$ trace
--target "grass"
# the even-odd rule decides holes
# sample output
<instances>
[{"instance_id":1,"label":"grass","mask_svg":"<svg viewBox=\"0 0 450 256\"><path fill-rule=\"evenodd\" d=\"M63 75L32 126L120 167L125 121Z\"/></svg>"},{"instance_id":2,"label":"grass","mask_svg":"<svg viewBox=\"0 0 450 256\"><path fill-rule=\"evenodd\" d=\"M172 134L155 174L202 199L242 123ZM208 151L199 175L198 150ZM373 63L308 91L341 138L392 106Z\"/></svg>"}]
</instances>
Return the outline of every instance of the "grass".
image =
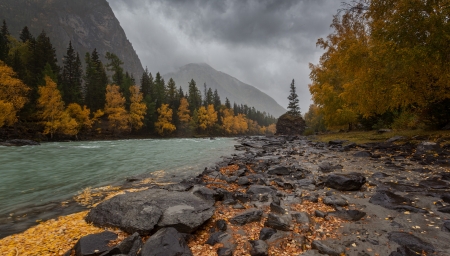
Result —
<instances>
[{"instance_id":1,"label":"grass","mask_svg":"<svg viewBox=\"0 0 450 256\"><path fill-rule=\"evenodd\" d=\"M393 131L380 134L375 131L364 131L344 132L340 132L328 133L314 136L313 139L318 141L327 142L331 140L345 140L349 142L354 142L359 144L363 143L376 142L382 142L386 140L395 136L402 136L407 139L403 141L409 141L411 142L429 140L427 141L441 142L441 144L446 144L450 143L450 131L436 131L414 130L391 130Z\"/></svg>"}]
</instances>

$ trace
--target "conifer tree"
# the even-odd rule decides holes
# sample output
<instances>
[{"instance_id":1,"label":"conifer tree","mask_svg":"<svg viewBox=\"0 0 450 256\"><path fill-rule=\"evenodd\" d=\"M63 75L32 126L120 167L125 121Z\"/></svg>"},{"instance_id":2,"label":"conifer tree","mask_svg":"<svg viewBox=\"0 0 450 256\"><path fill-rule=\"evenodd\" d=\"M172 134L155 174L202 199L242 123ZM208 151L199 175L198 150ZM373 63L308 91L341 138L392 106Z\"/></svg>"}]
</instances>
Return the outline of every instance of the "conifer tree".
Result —
<instances>
[{"instance_id":1,"label":"conifer tree","mask_svg":"<svg viewBox=\"0 0 450 256\"><path fill-rule=\"evenodd\" d=\"M96 112L96 111L104 108L106 102L105 99L105 93L106 87L108 83L108 78L103 64L99 58L98 54L95 48L91 55L87 52L85 58L86 65L85 80L85 86L86 90L85 97L85 102L88 108L90 108L92 112Z\"/></svg>"},{"instance_id":2,"label":"conifer tree","mask_svg":"<svg viewBox=\"0 0 450 256\"><path fill-rule=\"evenodd\" d=\"M296 89L294 81L294 78L290 86L290 94L288 97L289 102L288 109L289 114L290 114L294 116L300 116L300 109L298 104L299 102L298 96L296 93Z\"/></svg>"},{"instance_id":3,"label":"conifer tree","mask_svg":"<svg viewBox=\"0 0 450 256\"><path fill-rule=\"evenodd\" d=\"M8 38L10 34L9 33L5 20L3 20L3 24L0 30L0 61L8 62L9 44L9 40Z\"/></svg>"},{"instance_id":4,"label":"conifer tree","mask_svg":"<svg viewBox=\"0 0 450 256\"><path fill-rule=\"evenodd\" d=\"M164 79L162 77L158 71L156 75L155 74L154 86L154 90L153 95L152 97L156 104L156 107L159 108L162 104L166 103L166 88Z\"/></svg>"},{"instance_id":5,"label":"conifer tree","mask_svg":"<svg viewBox=\"0 0 450 256\"><path fill-rule=\"evenodd\" d=\"M83 97L82 92L82 79L81 81L82 71L81 62L78 55L73 48L70 41L66 54L64 57L61 83L63 99L66 104L75 103L81 105Z\"/></svg>"},{"instance_id":6,"label":"conifer tree","mask_svg":"<svg viewBox=\"0 0 450 256\"><path fill-rule=\"evenodd\" d=\"M225 106L227 109L231 109L231 104L228 98L226 98L225 102Z\"/></svg>"},{"instance_id":7,"label":"conifer tree","mask_svg":"<svg viewBox=\"0 0 450 256\"><path fill-rule=\"evenodd\" d=\"M30 40L33 40L33 36L32 35L29 31L28 27L26 25L22 30L20 34L20 37L19 37L22 42L25 43Z\"/></svg>"},{"instance_id":8,"label":"conifer tree","mask_svg":"<svg viewBox=\"0 0 450 256\"><path fill-rule=\"evenodd\" d=\"M216 111L219 111L221 105L222 105L220 97L216 88L214 91L213 97L213 101L214 107Z\"/></svg>"},{"instance_id":9,"label":"conifer tree","mask_svg":"<svg viewBox=\"0 0 450 256\"><path fill-rule=\"evenodd\" d=\"M199 108L202 104L202 99L201 94L199 89L197 88L196 83L192 78L189 84L188 99L190 110L193 113L195 109L199 109Z\"/></svg>"},{"instance_id":10,"label":"conifer tree","mask_svg":"<svg viewBox=\"0 0 450 256\"><path fill-rule=\"evenodd\" d=\"M148 97L146 96L151 96L153 84L153 78L151 72L150 74L148 70L147 67L142 75L140 82L141 82L141 91L143 95L144 99Z\"/></svg>"}]
</instances>

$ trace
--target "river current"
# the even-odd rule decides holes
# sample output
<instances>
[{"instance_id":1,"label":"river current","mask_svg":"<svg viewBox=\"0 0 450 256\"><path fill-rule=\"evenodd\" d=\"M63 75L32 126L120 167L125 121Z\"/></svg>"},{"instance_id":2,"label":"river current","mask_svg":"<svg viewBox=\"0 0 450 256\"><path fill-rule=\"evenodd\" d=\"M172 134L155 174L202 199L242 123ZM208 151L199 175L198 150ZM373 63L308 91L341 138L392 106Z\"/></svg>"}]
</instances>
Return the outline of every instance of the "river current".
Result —
<instances>
[{"instance_id":1,"label":"river current","mask_svg":"<svg viewBox=\"0 0 450 256\"><path fill-rule=\"evenodd\" d=\"M0 216L14 213L16 209L64 200L73 196L87 187L99 187L122 182L128 177L142 174L157 173L157 177L163 181L169 180L174 181L193 175L201 173L205 167L210 166L221 160L220 156L228 156L234 152L235 139L230 138L218 138L213 140L207 139L154 139L76 142L60 142L44 143L39 146L9 147L0 147Z\"/></svg>"}]
</instances>

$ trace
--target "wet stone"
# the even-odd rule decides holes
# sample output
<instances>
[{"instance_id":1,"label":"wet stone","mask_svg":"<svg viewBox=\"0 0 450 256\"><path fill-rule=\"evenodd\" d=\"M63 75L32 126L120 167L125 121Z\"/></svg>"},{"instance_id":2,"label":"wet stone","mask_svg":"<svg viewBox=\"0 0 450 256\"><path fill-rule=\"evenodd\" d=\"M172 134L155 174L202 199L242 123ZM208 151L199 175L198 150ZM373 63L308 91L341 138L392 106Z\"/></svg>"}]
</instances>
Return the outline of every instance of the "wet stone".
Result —
<instances>
[{"instance_id":1,"label":"wet stone","mask_svg":"<svg viewBox=\"0 0 450 256\"><path fill-rule=\"evenodd\" d=\"M225 220L221 219L219 221L218 219L215 223L215 227L218 229L216 230L225 231L227 230L227 222Z\"/></svg>"},{"instance_id":2,"label":"wet stone","mask_svg":"<svg viewBox=\"0 0 450 256\"><path fill-rule=\"evenodd\" d=\"M449 188L450 184L444 181L440 180L424 180L419 182L419 185L427 187L433 189L445 189Z\"/></svg>"},{"instance_id":3,"label":"wet stone","mask_svg":"<svg viewBox=\"0 0 450 256\"><path fill-rule=\"evenodd\" d=\"M327 178L326 182L325 183L326 186L332 188L342 191L350 191L359 190L366 182L366 178L359 173L352 172L354 173L344 174L337 174L339 173L330 174Z\"/></svg>"},{"instance_id":4,"label":"wet stone","mask_svg":"<svg viewBox=\"0 0 450 256\"><path fill-rule=\"evenodd\" d=\"M324 162L319 164L319 169L318 169L320 172L327 173L335 171L335 170L339 170L343 169L343 166L339 164L333 164L329 162Z\"/></svg>"},{"instance_id":5,"label":"wet stone","mask_svg":"<svg viewBox=\"0 0 450 256\"><path fill-rule=\"evenodd\" d=\"M84 256L99 255L111 249L108 245L110 241L117 239L117 234L109 231L104 232L95 234L88 235L81 238L79 240L74 247L77 256Z\"/></svg>"},{"instance_id":6,"label":"wet stone","mask_svg":"<svg viewBox=\"0 0 450 256\"><path fill-rule=\"evenodd\" d=\"M276 232L277 234L277 230L272 228L265 227L263 228L262 228L259 235L259 239L261 240L265 240L270 239Z\"/></svg>"},{"instance_id":7,"label":"wet stone","mask_svg":"<svg viewBox=\"0 0 450 256\"><path fill-rule=\"evenodd\" d=\"M339 196L331 195L333 196L327 196L323 198L323 200L324 204L332 206L347 206L348 204L348 202L343 198Z\"/></svg>"},{"instance_id":8,"label":"wet stone","mask_svg":"<svg viewBox=\"0 0 450 256\"><path fill-rule=\"evenodd\" d=\"M356 157L371 157L372 155L370 152L366 151L361 151L354 153L353 156Z\"/></svg>"},{"instance_id":9,"label":"wet stone","mask_svg":"<svg viewBox=\"0 0 450 256\"><path fill-rule=\"evenodd\" d=\"M270 204L270 211L275 213L284 214L286 213L286 210L284 208L277 204L274 204L273 202L271 203Z\"/></svg>"},{"instance_id":10,"label":"wet stone","mask_svg":"<svg viewBox=\"0 0 450 256\"><path fill-rule=\"evenodd\" d=\"M164 228L159 230L146 241L140 253L141 256L156 256L160 255L171 256L189 256L193 254L190 250L183 237L175 228L170 227L168 228Z\"/></svg>"},{"instance_id":11,"label":"wet stone","mask_svg":"<svg viewBox=\"0 0 450 256\"><path fill-rule=\"evenodd\" d=\"M388 209L391 209L401 211L409 211L414 212L427 213L428 211L412 206L411 203L412 201L409 199L396 194L389 191L384 190L380 190L375 193L371 198L369 202L373 204L379 205Z\"/></svg>"},{"instance_id":12,"label":"wet stone","mask_svg":"<svg viewBox=\"0 0 450 256\"><path fill-rule=\"evenodd\" d=\"M289 231L292 230L292 223L290 217L285 215L284 216L271 213L269 213L266 221L264 224L264 226L273 228L279 230L285 231Z\"/></svg>"},{"instance_id":13,"label":"wet stone","mask_svg":"<svg viewBox=\"0 0 450 256\"><path fill-rule=\"evenodd\" d=\"M334 256L340 256L342 252L343 253L345 252L345 248L343 246L333 245L327 244L326 242L317 240L314 240L312 243L312 247L313 249L317 249L320 253L329 255Z\"/></svg>"},{"instance_id":14,"label":"wet stone","mask_svg":"<svg viewBox=\"0 0 450 256\"><path fill-rule=\"evenodd\" d=\"M249 242L252 246L250 253L251 256L268 256L268 248L269 248L266 242L262 240L253 240Z\"/></svg>"},{"instance_id":15,"label":"wet stone","mask_svg":"<svg viewBox=\"0 0 450 256\"><path fill-rule=\"evenodd\" d=\"M422 250L426 252L431 253L435 251L434 247L430 244L426 242L415 236L405 232L390 232L388 236L389 240L395 242L401 246L404 246L408 248L417 253L422 253Z\"/></svg>"},{"instance_id":16,"label":"wet stone","mask_svg":"<svg viewBox=\"0 0 450 256\"><path fill-rule=\"evenodd\" d=\"M342 211L329 212L328 215L334 216L345 220L352 221L357 221L364 217L366 214L367 213L357 210L340 210Z\"/></svg>"},{"instance_id":17,"label":"wet stone","mask_svg":"<svg viewBox=\"0 0 450 256\"><path fill-rule=\"evenodd\" d=\"M249 179L246 177L240 177L237 182L239 184L237 185L244 186L251 184Z\"/></svg>"},{"instance_id":18,"label":"wet stone","mask_svg":"<svg viewBox=\"0 0 450 256\"><path fill-rule=\"evenodd\" d=\"M450 206L443 206L445 207L441 207L437 209L439 212L448 213L450 213Z\"/></svg>"},{"instance_id":19,"label":"wet stone","mask_svg":"<svg viewBox=\"0 0 450 256\"><path fill-rule=\"evenodd\" d=\"M230 248L224 247L222 247L217 250L217 255L220 256L233 256L233 252Z\"/></svg>"},{"instance_id":20,"label":"wet stone","mask_svg":"<svg viewBox=\"0 0 450 256\"><path fill-rule=\"evenodd\" d=\"M245 212L236 216L231 219L230 220L231 223L237 225L244 225L248 223L259 221L261 219L263 212L262 210L253 210L253 209Z\"/></svg>"},{"instance_id":21,"label":"wet stone","mask_svg":"<svg viewBox=\"0 0 450 256\"><path fill-rule=\"evenodd\" d=\"M225 232L216 232L212 234L211 234L207 241L206 240L206 244L212 245L213 246L218 243L223 243L221 242L229 238L229 234Z\"/></svg>"}]
</instances>

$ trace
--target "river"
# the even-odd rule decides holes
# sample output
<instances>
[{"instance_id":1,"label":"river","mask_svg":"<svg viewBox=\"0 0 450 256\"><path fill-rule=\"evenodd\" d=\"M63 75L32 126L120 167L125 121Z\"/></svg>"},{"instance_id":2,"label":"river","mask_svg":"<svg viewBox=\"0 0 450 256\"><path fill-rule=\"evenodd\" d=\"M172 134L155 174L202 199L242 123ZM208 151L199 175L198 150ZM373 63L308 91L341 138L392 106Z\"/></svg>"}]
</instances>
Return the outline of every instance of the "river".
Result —
<instances>
[{"instance_id":1,"label":"river","mask_svg":"<svg viewBox=\"0 0 450 256\"><path fill-rule=\"evenodd\" d=\"M210 166L219 161L221 156L228 156L234 152L235 139L230 138L218 138L214 140L206 139L154 139L76 142L60 142L44 143L39 146L9 147L0 147L0 216L12 214L15 210L26 207L44 204L69 198L87 187L96 187L123 182L128 177L141 174L158 173L158 177L163 180L180 180L185 177L199 174L205 167Z\"/></svg>"}]
</instances>

